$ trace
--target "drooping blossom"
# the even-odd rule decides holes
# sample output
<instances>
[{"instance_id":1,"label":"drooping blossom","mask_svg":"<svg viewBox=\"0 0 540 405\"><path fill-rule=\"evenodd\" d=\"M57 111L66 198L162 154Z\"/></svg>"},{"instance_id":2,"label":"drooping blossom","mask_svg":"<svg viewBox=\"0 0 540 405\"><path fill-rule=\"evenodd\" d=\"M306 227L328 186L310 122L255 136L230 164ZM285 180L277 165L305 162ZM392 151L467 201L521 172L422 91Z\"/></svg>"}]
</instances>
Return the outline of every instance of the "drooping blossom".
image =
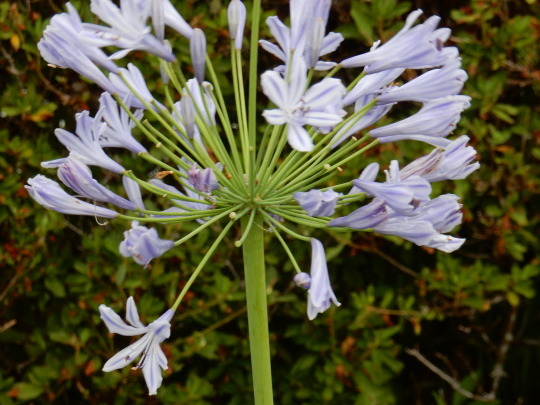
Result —
<instances>
[{"instance_id":1,"label":"drooping blossom","mask_svg":"<svg viewBox=\"0 0 540 405\"><path fill-rule=\"evenodd\" d=\"M143 335L140 339L120 351L108 360L103 367L103 371L110 372L124 367L130 364L141 355L141 359L133 369L142 369L143 373L150 395L155 395L162 382L161 370L167 370L168 366L167 359L160 346L163 341L170 337L170 322L174 314L172 309L168 310L153 322L146 326L141 322L133 297L129 297L126 306L126 318L128 323L124 322L110 307L102 304L99 308L101 318L111 333L127 336L134 336Z\"/></svg>"},{"instance_id":2,"label":"drooping blossom","mask_svg":"<svg viewBox=\"0 0 540 405\"><path fill-rule=\"evenodd\" d=\"M65 185L69 187L79 195L93 200L111 203L119 207L130 210L136 209L136 204L121 197L102 185L92 177L92 172L84 162L80 159L76 153L71 153L58 168L58 177Z\"/></svg>"},{"instance_id":3,"label":"drooping blossom","mask_svg":"<svg viewBox=\"0 0 540 405\"><path fill-rule=\"evenodd\" d=\"M160 256L174 246L174 242L169 240L160 239L155 228L149 228L139 225L137 221L133 221L131 229L124 232L124 240L120 243L119 250L123 257L132 257L137 263L146 267L150 262L151 260Z\"/></svg>"},{"instance_id":4,"label":"drooping blossom","mask_svg":"<svg viewBox=\"0 0 540 405\"><path fill-rule=\"evenodd\" d=\"M310 273L311 283L308 292L308 309L307 307L308 318L311 320L315 319L318 314L322 313L328 309L332 303L337 306L341 305L337 299L332 289L329 278L327 264L323 244L318 240L312 237L311 241L312 249L312 260Z\"/></svg>"},{"instance_id":5,"label":"drooping blossom","mask_svg":"<svg viewBox=\"0 0 540 405\"><path fill-rule=\"evenodd\" d=\"M417 18L423 13L420 9L409 14L404 27L388 41L382 45L376 44L369 52L346 59L340 63L344 67L348 68L366 66L365 73L374 73L396 68L424 69L442 66L458 58L458 50L453 47L442 47L450 35L450 30L446 28L435 29L441 18L437 16L432 16L423 23L412 27Z\"/></svg>"},{"instance_id":6,"label":"drooping blossom","mask_svg":"<svg viewBox=\"0 0 540 405\"><path fill-rule=\"evenodd\" d=\"M115 217L119 214L112 210L89 203L70 195L61 188L59 184L48 178L42 175L38 175L35 177L27 180L28 184L25 187L31 197L42 206L49 209L66 214L75 215L80 215L111 218Z\"/></svg>"},{"instance_id":7,"label":"drooping blossom","mask_svg":"<svg viewBox=\"0 0 540 405\"><path fill-rule=\"evenodd\" d=\"M330 188L327 191L322 191L314 189L307 192L294 192L293 197L310 216L328 216L333 215L336 206L341 195Z\"/></svg>"}]
</instances>

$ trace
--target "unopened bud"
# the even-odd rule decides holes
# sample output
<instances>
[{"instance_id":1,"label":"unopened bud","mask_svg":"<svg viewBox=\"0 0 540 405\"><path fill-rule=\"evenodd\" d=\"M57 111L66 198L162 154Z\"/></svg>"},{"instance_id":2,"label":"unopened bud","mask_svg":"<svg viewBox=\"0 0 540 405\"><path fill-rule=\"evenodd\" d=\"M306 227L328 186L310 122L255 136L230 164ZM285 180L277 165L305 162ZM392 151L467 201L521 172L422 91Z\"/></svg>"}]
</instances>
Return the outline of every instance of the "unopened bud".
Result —
<instances>
[{"instance_id":1,"label":"unopened bud","mask_svg":"<svg viewBox=\"0 0 540 405\"><path fill-rule=\"evenodd\" d=\"M204 80L205 74L205 66L206 44L206 39L204 34L201 29L195 28L193 34L190 40L190 49L192 64L196 78L200 85Z\"/></svg>"},{"instance_id":2,"label":"unopened bud","mask_svg":"<svg viewBox=\"0 0 540 405\"><path fill-rule=\"evenodd\" d=\"M232 40L234 40L234 45L235 49L241 49L242 45L243 33L245 25L246 15L246 9L244 4L239 0L232 0L228 8L229 35Z\"/></svg>"},{"instance_id":3,"label":"unopened bud","mask_svg":"<svg viewBox=\"0 0 540 405\"><path fill-rule=\"evenodd\" d=\"M311 279L310 275L304 272L303 272L296 274L293 280L294 280L296 286L305 289L309 289L311 284Z\"/></svg>"}]
</instances>

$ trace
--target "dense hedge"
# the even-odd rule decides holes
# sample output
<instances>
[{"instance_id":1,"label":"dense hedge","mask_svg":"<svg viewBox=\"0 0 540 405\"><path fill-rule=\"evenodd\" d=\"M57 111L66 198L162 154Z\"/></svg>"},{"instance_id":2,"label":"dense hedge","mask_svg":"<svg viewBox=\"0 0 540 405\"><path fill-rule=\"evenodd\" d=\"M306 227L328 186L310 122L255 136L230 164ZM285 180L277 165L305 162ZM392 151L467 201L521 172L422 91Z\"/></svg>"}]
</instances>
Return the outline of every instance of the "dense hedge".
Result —
<instances>
[{"instance_id":1,"label":"dense hedge","mask_svg":"<svg viewBox=\"0 0 540 405\"><path fill-rule=\"evenodd\" d=\"M402 25L403 16L415 7L443 16L443 25L453 28L452 40L460 49L469 78L464 91L474 99L455 134L469 133L483 167L468 179L440 186L436 191L454 192L462 197L466 217L457 235L469 238L463 248L450 256L398 240L365 234L316 234L326 244L332 281L342 306L310 322L305 315L305 294L291 286L292 268L276 241L269 239L267 256L274 383L277 404L517 404L536 404L539 397L540 338L539 257L540 116L539 112L540 70L540 8L535 1L462 0L454 2L436 1L357 0L335 2L330 27L347 37L340 58L367 49L376 38L387 39ZM99 90L68 71L48 68L37 52L36 44L51 15L62 10L47 0L0 0L0 326L0 405L19 403L98 404L150 403L179 404L249 404L252 400L241 256L230 240L222 245L187 297L175 319L171 338L163 346L171 365L157 397L149 399L141 376L127 369L107 374L100 372L104 361L129 340L111 336L99 319L97 308L101 302L123 311L127 296L133 295L150 322L166 308L203 255L215 231L203 233L181 249L172 250L145 270L116 252L127 223L98 224L94 219L68 216L45 210L29 198L23 186L27 178L44 171L38 164L66 153L52 134L57 125L72 129L74 113L83 109L95 111ZM176 1L189 23L205 28L213 60L224 78L228 73L225 1ZM396 156L405 163L430 149L425 144L387 144L369 157L386 165ZM309 268L309 245L290 242L300 264ZM163 237L179 235L189 230L187 226L159 230ZM284 15L287 1L262 3ZM72 1L82 14L88 16L88 2Z\"/></svg>"}]
</instances>

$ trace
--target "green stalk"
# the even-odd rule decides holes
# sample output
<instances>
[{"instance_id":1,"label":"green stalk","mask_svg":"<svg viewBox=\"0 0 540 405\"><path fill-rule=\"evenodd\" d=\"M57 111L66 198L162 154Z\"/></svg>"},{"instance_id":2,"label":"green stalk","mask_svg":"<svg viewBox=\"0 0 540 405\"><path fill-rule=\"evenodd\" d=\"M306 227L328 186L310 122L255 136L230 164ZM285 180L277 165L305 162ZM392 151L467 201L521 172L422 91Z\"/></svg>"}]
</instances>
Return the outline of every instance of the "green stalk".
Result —
<instances>
[{"instance_id":1,"label":"green stalk","mask_svg":"<svg viewBox=\"0 0 540 405\"><path fill-rule=\"evenodd\" d=\"M267 309L264 253L263 222L261 216L257 214L254 219L251 227L243 245L243 253L245 274L246 294L248 313L249 334L254 394L254 405L273 405L272 381ZM244 217L241 221L243 233L249 228L249 218Z\"/></svg>"}]
</instances>

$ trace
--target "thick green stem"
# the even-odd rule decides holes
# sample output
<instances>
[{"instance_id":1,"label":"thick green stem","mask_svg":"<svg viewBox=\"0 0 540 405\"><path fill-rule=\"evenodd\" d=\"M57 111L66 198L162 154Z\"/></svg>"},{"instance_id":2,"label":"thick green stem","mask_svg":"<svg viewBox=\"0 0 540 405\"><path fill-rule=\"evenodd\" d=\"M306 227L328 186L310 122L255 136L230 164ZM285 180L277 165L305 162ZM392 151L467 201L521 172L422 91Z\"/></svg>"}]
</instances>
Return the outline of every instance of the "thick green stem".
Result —
<instances>
[{"instance_id":1,"label":"thick green stem","mask_svg":"<svg viewBox=\"0 0 540 405\"><path fill-rule=\"evenodd\" d=\"M257 214L249 228L249 218L241 218L242 229L249 232L243 245L243 253L245 274L246 294L248 313L249 334L255 405L273 405L271 366L267 311L265 269L264 255L263 224L261 216Z\"/></svg>"}]
</instances>

